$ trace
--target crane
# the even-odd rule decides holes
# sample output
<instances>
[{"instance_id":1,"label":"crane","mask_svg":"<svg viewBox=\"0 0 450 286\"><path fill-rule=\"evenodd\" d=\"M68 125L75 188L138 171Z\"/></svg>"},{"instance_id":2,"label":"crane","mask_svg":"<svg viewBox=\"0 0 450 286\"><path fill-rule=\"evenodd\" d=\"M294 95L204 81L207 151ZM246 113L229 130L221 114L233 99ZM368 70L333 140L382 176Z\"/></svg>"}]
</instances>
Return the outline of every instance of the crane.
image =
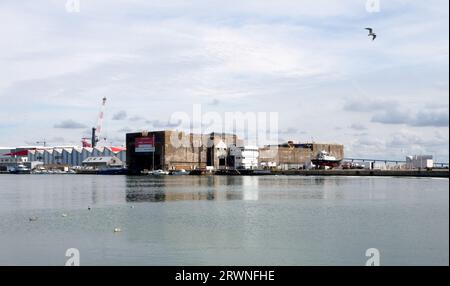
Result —
<instances>
[{"instance_id":1,"label":"crane","mask_svg":"<svg viewBox=\"0 0 450 286\"><path fill-rule=\"evenodd\" d=\"M82 147L91 147L91 142L90 144L88 140L91 138L86 137L82 137L84 138L81 138Z\"/></svg>"},{"instance_id":2,"label":"crane","mask_svg":"<svg viewBox=\"0 0 450 286\"><path fill-rule=\"evenodd\" d=\"M44 147L46 147L46 143L47 143L45 139L42 141L37 141L36 144L43 144Z\"/></svg>"},{"instance_id":3,"label":"crane","mask_svg":"<svg viewBox=\"0 0 450 286\"><path fill-rule=\"evenodd\" d=\"M101 134L104 115L104 111L107 99L105 96L102 100L101 106L98 118L96 127L93 127L92 130L91 143L90 145L87 141L88 138L82 138L82 143L83 147L95 147L97 143L98 141L99 143L99 137Z\"/></svg>"}]
</instances>

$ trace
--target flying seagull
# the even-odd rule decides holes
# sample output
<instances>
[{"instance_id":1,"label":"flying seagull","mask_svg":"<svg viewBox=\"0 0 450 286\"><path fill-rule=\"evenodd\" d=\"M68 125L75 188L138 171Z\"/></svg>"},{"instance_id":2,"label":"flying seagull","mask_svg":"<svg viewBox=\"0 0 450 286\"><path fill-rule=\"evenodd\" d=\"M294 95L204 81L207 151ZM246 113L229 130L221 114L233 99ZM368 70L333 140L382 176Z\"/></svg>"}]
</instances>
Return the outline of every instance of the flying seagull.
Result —
<instances>
[{"instance_id":1,"label":"flying seagull","mask_svg":"<svg viewBox=\"0 0 450 286\"><path fill-rule=\"evenodd\" d=\"M376 40L374 39L378 36L374 33L373 34L373 29L371 28L364 28L369 31L368 37L369 36L373 37L372 38L372 40Z\"/></svg>"}]
</instances>

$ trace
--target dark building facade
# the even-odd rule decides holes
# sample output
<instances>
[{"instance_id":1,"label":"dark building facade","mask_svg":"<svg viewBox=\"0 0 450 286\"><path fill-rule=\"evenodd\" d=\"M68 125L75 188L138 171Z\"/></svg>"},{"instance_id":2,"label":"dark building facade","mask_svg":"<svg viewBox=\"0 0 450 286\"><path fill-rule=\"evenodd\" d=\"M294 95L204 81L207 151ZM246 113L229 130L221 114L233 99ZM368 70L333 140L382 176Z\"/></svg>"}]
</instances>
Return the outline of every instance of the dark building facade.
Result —
<instances>
[{"instance_id":1,"label":"dark building facade","mask_svg":"<svg viewBox=\"0 0 450 286\"><path fill-rule=\"evenodd\" d=\"M127 158L128 171L137 174L145 170L155 170L159 169L168 170L176 170L183 169L187 170L202 169L209 167L216 169L220 167L224 162L223 157L225 156L227 148L232 145L237 146L242 145L242 141L235 135L231 134L216 133L206 134L187 134L183 132L166 130L164 131L159 131L132 133L126 134Z\"/></svg>"}]
</instances>

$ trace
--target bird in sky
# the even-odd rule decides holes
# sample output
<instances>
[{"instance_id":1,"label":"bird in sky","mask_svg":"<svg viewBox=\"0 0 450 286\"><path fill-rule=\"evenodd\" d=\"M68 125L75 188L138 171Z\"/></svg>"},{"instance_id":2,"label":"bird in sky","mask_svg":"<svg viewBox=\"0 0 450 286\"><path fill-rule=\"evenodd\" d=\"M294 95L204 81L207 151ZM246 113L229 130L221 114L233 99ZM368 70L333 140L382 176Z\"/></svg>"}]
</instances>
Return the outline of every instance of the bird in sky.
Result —
<instances>
[{"instance_id":1,"label":"bird in sky","mask_svg":"<svg viewBox=\"0 0 450 286\"><path fill-rule=\"evenodd\" d=\"M374 33L373 34L373 29L371 28L364 28L369 31L369 32L368 36L370 37L371 35L372 39L372 40L376 40L374 39L378 36Z\"/></svg>"}]
</instances>

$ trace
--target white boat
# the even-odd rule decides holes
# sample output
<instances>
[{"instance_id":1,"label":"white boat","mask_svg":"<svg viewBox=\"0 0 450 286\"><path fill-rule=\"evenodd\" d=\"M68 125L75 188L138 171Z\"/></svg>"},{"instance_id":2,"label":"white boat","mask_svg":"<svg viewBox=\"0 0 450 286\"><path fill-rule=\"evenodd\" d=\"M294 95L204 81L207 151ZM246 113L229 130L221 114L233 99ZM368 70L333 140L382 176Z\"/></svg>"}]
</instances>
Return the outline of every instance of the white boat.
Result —
<instances>
[{"instance_id":1,"label":"white boat","mask_svg":"<svg viewBox=\"0 0 450 286\"><path fill-rule=\"evenodd\" d=\"M150 171L149 170L148 175L159 176L163 175L167 175L170 173L168 172L160 169L158 170Z\"/></svg>"},{"instance_id":2,"label":"white boat","mask_svg":"<svg viewBox=\"0 0 450 286\"><path fill-rule=\"evenodd\" d=\"M10 171L11 174L31 174L31 169L30 169L25 166L26 165L20 164L18 165L11 170Z\"/></svg>"},{"instance_id":3,"label":"white boat","mask_svg":"<svg viewBox=\"0 0 450 286\"><path fill-rule=\"evenodd\" d=\"M190 172L189 172L184 169L179 169L181 170L176 170L171 172L170 174L173 175L189 175Z\"/></svg>"},{"instance_id":4,"label":"white boat","mask_svg":"<svg viewBox=\"0 0 450 286\"><path fill-rule=\"evenodd\" d=\"M335 167L339 166L341 160L336 158L336 157L331 155L327 152L325 151L321 151L317 156L317 158L311 160L311 161L315 166L319 168L328 167L332 168Z\"/></svg>"}]
</instances>

